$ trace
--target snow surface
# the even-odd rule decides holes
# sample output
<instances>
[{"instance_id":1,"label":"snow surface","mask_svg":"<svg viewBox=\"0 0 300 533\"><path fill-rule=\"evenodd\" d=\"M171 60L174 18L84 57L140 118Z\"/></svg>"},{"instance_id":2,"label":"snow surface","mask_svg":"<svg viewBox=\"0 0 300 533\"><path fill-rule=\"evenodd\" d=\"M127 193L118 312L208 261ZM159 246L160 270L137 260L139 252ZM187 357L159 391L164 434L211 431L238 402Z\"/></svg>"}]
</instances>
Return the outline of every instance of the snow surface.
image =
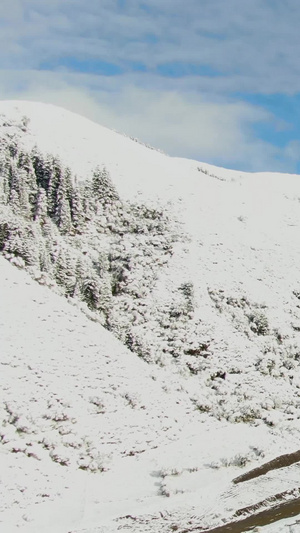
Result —
<instances>
[{"instance_id":1,"label":"snow surface","mask_svg":"<svg viewBox=\"0 0 300 533\"><path fill-rule=\"evenodd\" d=\"M118 529L113 520L129 515L155 514L180 508L202 515L214 508L217 495L228 488L230 481L241 469L236 467L215 467L241 454L256 459L253 449L272 449L273 454L285 449L285 444L269 435L265 427L251 427L221 423L195 412L182 388L182 383L170 372L149 366L123 347L114 337L97 323L93 323L61 297L38 285L24 272L19 270L0 257L1 280L0 297L3 304L0 313L1 337L1 470L1 521L5 531L66 532L73 528L77 531L91 531L105 523L108 531ZM104 469L95 473L78 469L78 464L89 464L99 456ZM171 498L160 495L159 485L166 479L170 484Z\"/></svg>"},{"instance_id":2,"label":"snow surface","mask_svg":"<svg viewBox=\"0 0 300 533\"><path fill-rule=\"evenodd\" d=\"M214 526L237 510L297 484L294 469L234 487L231 482L236 475L277 455L299 448L300 376L296 355L300 344L300 316L298 299L293 293L300 291L299 275L300 253L300 182L298 176L274 174L248 174L214 167L194 161L168 157L70 112L45 104L0 101L0 116L19 121L26 115L30 120L20 139L28 149L36 145L44 152L58 154L80 179L86 179L96 165L106 165L122 197L163 204L183 222L183 232L188 235L184 246L172 259L157 281L157 298L167 296L169 287L187 279L194 282L198 314L213 340L220 368L234 367L235 371L212 392L197 375L190 377L168 366L164 368L147 365L127 350L110 334L60 297L33 282L26 273L18 270L0 257L1 284L0 288L1 362L1 444L0 449L1 519L4 531L97 533L125 529L136 531L162 531L171 527ZM217 420L197 410L192 398L213 402L218 395L225 398L225 411L233 416L246 401L248 412L257 408L265 422L249 425ZM226 298L239 300L245 296L253 306L266 314L273 331L279 332L283 348L273 347L275 336L245 335L245 317L242 310L226 303ZM276 525L265 527L266 531L280 531ZM11 138L20 133L11 125Z\"/></svg>"}]
</instances>

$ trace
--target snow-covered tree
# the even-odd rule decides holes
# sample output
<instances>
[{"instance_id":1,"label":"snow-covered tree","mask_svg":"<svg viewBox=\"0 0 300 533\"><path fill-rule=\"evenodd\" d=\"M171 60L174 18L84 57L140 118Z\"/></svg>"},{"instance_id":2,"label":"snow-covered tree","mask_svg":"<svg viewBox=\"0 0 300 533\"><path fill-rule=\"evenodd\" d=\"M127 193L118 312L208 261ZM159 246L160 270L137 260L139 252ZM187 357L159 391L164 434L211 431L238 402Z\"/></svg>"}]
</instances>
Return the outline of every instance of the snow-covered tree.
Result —
<instances>
[{"instance_id":1,"label":"snow-covered tree","mask_svg":"<svg viewBox=\"0 0 300 533\"><path fill-rule=\"evenodd\" d=\"M0 140L0 203L7 204L9 199L10 189L10 155L7 146L4 142Z\"/></svg>"},{"instance_id":2,"label":"snow-covered tree","mask_svg":"<svg viewBox=\"0 0 300 533\"><path fill-rule=\"evenodd\" d=\"M69 233L72 227L72 223L70 206L69 202L64 193L65 190L63 185L58 187L57 196L57 203L55 215L55 220L61 232L61 233L65 234Z\"/></svg>"},{"instance_id":3,"label":"snow-covered tree","mask_svg":"<svg viewBox=\"0 0 300 533\"><path fill-rule=\"evenodd\" d=\"M47 197L46 192L44 188L40 187L38 191L36 203L34 213L34 219L40 222L40 223L44 223L45 220L47 216L48 207L47 206Z\"/></svg>"},{"instance_id":4,"label":"snow-covered tree","mask_svg":"<svg viewBox=\"0 0 300 533\"><path fill-rule=\"evenodd\" d=\"M66 295L73 296L74 291L76 283L75 260L69 252L67 248L65 249L61 247L58 254L57 259L55 263L55 277L59 285L63 287Z\"/></svg>"},{"instance_id":5,"label":"snow-covered tree","mask_svg":"<svg viewBox=\"0 0 300 533\"><path fill-rule=\"evenodd\" d=\"M71 215L72 223L77 232L81 232L82 228L83 228L84 218L83 208L82 195L81 189L78 187L74 187L72 190L70 205L71 203Z\"/></svg>"},{"instance_id":6,"label":"snow-covered tree","mask_svg":"<svg viewBox=\"0 0 300 533\"><path fill-rule=\"evenodd\" d=\"M115 201L119 200L119 196L114 185L113 184L110 175L108 171L105 166L102 170L98 166L93 173L92 184L92 190L94 195L97 200L103 203L111 203Z\"/></svg>"},{"instance_id":7,"label":"snow-covered tree","mask_svg":"<svg viewBox=\"0 0 300 533\"><path fill-rule=\"evenodd\" d=\"M54 158L52 164L52 170L49 181L47 191L49 215L54 218L56 213L57 207L57 194L58 188L62 182L63 178L63 171L61 162L58 158Z\"/></svg>"}]
</instances>

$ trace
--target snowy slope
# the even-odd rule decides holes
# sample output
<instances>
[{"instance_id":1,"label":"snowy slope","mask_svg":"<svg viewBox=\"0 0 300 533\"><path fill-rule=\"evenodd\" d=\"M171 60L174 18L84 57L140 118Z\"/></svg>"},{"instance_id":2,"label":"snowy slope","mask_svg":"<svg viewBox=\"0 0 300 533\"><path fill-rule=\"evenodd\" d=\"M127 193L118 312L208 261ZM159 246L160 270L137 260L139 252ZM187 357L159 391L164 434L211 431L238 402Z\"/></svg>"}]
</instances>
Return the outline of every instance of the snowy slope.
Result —
<instances>
[{"instance_id":1,"label":"snowy slope","mask_svg":"<svg viewBox=\"0 0 300 533\"><path fill-rule=\"evenodd\" d=\"M175 161L157 151L148 148L128 138L95 123L85 118L55 106L29 102L4 101L0 102L0 114L19 121L24 115L30 119L28 126L29 133L25 141L28 147L33 147L36 143L44 151L60 155L65 162L79 178L86 178L88 173L92 171L96 165L106 164L109 169L113 178L121 193L130 197L136 195L138 191L152 195L168 194L177 178L181 178L182 172L178 169Z\"/></svg>"},{"instance_id":2,"label":"snowy slope","mask_svg":"<svg viewBox=\"0 0 300 533\"><path fill-rule=\"evenodd\" d=\"M31 102L1 101L0 112L5 123L5 117L19 121L25 116L29 118L28 127L20 139L29 149L36 145L45 152L59 155L79 179L86 179L97 165L106 165L121 196L130 198L139 197L145 199L171 203L175 212L184 220L188 231L193 238L189 251L192 271L199 272L198 286L205 288L212 283L216 286L226 285L232 290L245 290L250 297L261 300L272 299L275 293L282 300L290 289L297 284L300 247L297 242L297 233L300 220L299 200L300 196L300 182L298 176L274 174L249 174L222 169L194 161L169 157L75 114L48 104L40 104ZM16 134L13 127L1 127L0 132L8 132L11 137Z\"/></svg>"},{"instance_id":3,"label":"snowy slope","mask_svg":"<svg viewBox=\"0 0 300 533\"><path fill-rule=\"evenodd\" d=\"M164 515L166 528L176 520L184 528L192 515L205 527L230 517L233 509L252 504L280 491L281 483L287 490L295 486L295 477L273 479L260 485L253 481L251 490L232 490L230 483L236 473L239 454L256 463L297 448L299 436L300 338L299 275L300 185L299 176L272 174L249 174L217 168L199 162L169 157L76 115L53 106L28 102L0 102L0 134L15 138L29 150L36 145L44 152L58 155L79 179L88 179L96 165L106 165L122 198L141 199L154 205L160 204L182 222L182 240L167 265L157 276L156 285L147 303L150 307L167 300L181 282L192 282L195 290L195 315L201 325L204 340L209 340L212 355L201 362L199 374L191 376L175 365L159 368L144 364L97 324L89 321L62 299L36 284L1 258L1 322L2 326L1 361L3 370L2 417L5 433L2 439L3 461L14 476L3 473L2 482L6 488L2 522L25 531L90 531L111 531L118 527L161 532L164 522L160 513L167 509L170 515ZM125 515L144 516L151 513L150 519L113 521ZM55 509L56 522L48 524L47 505L50 513ZM230 424L223 419L233 422L246 421L256 425ZM41 513L31 507L35 497ZM179 470L179 476L172 475L174 464ZM223 421L211 418L202 411L206 411ZM226 379L218 378L218 372L226 374ZM157 474L165 467L167 476ZM208 483L212 483L212 491L205 490ZM168 500L161 492L172 494Z\"/></svg>"},{"instance_id":4,"label":"snowy slope","mask_svg":"<svg viewBox=\"0 0 300 533\"><path fill-rule=\"evenodd\" d=\"M268 287L276 279L289 278L290 282L296 281L299 248L296 241L297 231L300 220L299 200L300 196L300 184L298 176L273 174L249 174L222 169L194 161L169 157L135 142L130 139L68 111L50 105L29 102L1 101L0 106L0 115L19 121L25 116L29 118L28 127L20 139L29 149L36 145L45 152L59 155L79 179L87 179L96 165L106 165L122 197L139 197L171 202L183 218L195 241L192 251L197 255L195 269L201 267L201 277L205 277L205 282L227 283L238 288L242 283L246 283L246 290L255 291L255 298L264 290L269 297ZM11 138L15 135L14 127L8 127Z\"/></svg>"},{"instance_id":5,"label":"snowy slope","mask_svg":"<svg viewBox=\"0 0 300 533\"><path fill-rule=\"evenodd\" d=\"M48 532L85 531L101 531L100 524L105 524L105 531L113 530L128 522L119 518L129 515L158 517L160 512L168 511L170 521L175 508L178 522L185 523L188 513L204 516L207 509L213 509L217 495L227 488L231 479L242 470L234 465L236 456L242 455L251 462L264 459L253 449L275 454L285 449L283 440L269 436L265 427L248 428L240 424L233 429L230 424L216 422L199 413L192 407L179 379L166 370L149 367L126 349L98 324L91 322L62 298L31 280L28 275L0 258L1 278L0 294L1 354L1 521L5 531ZM233 467L215 471L209 464L233 461ZM167 498L160 492L164 487L173 497ZM212 484L212 492L207 492L207 484Z\"/></svg>"}]
</instances>

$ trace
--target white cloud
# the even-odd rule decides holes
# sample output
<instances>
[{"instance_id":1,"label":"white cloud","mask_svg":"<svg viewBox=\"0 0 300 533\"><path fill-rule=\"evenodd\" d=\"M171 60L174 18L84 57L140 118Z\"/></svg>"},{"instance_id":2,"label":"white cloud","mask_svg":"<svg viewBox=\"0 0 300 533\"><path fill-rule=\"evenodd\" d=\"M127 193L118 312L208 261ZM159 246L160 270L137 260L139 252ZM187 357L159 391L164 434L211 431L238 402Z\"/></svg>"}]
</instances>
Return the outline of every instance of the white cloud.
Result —
<instances>
[{"instance_id":1,"label":"white cloud","mask_svg":"<svg viewBox=\"0 0 300 533\"><path fill-rule=\"evenodd\" d=\"M0 66L18 65L23 68L38 68L41 63L49 60L58 61L65 56L75 56L87 59L91 57L121 65L126 69L129 62L140 62L154 72L158 65L177 61L207 66L220 72L222 76L218 78L202 77L190 81L213 91L241 91L271 93L281 91L291 94L300 90L300 67L298 56L300 41L299 23L300 7L298 0L253 0L249 1L231 0L191 0L184 2L177 0L152 0L148 2L140 0L126 0L122 9L116 0L91 0L87 2L83 0L49 0L45 3L38 0L3 0L0 40Z\"/></svg>"},{"instance_id":2,"label":"white cloud","mask_svg":"<svg viewBox=\"0 0 300 533\"><path fill-rule=\"evenodd\" d=\"M6 71L6 85L0 83L0 98L21 98L48 102L62 106L109 127L131 135L162 149L171 155L187 157L230 167L243 168L250 170L272 170L283 168L292 170L296 159L291 153L292 147L280 150L255 138L252 126L275 119L260 108L241 102L234 102L223 99L205 98L193 93L178 93L155 88L147 89L137 87L130 78L117 77L109 78L84 75L70 75L62 72L55 74L48 72L41 72L37 74L33 71L27 72L19 89L13 90L16 80L11 72ZM20 75L15 73L17 80Z\"/></svg>"},{"instance_id":3,"label":"white cloud","mask_svg":"<svg viewBox=\"0 0 300 533\"><path fill-rule=\"evenodd\" d=\"M173 154L193 157L225 165L258 169L293 169L297 159L297 151L292 143L281 149L255 138L253 127L275 119L258 107L230 98L232 92L284 93L292 94L300 90L300 66L298 58L300 35L298 28L300 5L297 0L253 0L249 1L231 0L190 0L184 3L180 0L127 0L123 2L107 0L47 0L2 0L2 17L0 37L0 95L4 98L18 98L25 97L59 104L88 116L106 125L140 138ZM95 59L120 66L125 73L121 76L99 76L72 72L71 57L86 61ZM157 67L174 61L187 65L198 65L218 71L218 75L187 75L183 77L158 76ZM138 73L132 68L134 61L146 66L148 72Z\"/></svg>"}]
</instances>

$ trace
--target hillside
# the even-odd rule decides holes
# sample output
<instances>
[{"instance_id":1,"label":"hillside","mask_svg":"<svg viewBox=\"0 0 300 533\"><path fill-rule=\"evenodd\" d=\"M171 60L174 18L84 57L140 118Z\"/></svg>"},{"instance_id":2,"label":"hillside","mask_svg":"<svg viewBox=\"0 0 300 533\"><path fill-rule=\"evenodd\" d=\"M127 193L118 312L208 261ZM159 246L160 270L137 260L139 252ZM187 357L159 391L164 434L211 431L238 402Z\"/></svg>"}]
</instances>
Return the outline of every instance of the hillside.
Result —
<instances>
[{"instance_id":1,"label":"hillside","mask_svg":"<svg viewBox=\"0 0 300 533\"><path fill-rule=\"evenodd\" d=\"M159 531L178 525L184 528L188 523L203 526L216 523L219 517L231 516L233 509L255 500L260 495L292 487L296 476L271 480L271 486L254 487L250 493L232 494L231 480L252 464L261 464L268 458L296 448L298 436L290 434L289 443L277 433L271 435L266 427L221 423L200 412L191 403L186 388L187 380L173 374L171 370L150 366L136 357L100 325L89 320L76 308L48 289L37 284L25 274L0 257L2 281L0 292L1 301L0 320L2 336L1 347L1 485L2 489L1 522L7 532L87 532L118 531L123 529Z\"/></svg>"},{"instance_id":2,"label":"hillside","mask_svg":"<svg viewBox=\"0 0 300 533\"><path fill-rule=\"evenodd\" d=\"M3 371L1 447L6 461L19 480L18 489L4 476L7 492L2 521L22 531L69 531L113 531L119 527L155 531L176 524L186 528L189 519L205 528L231 518L234 509L249 505L284 490L295 488L293 475L278 479L271 478L268 486L253 482L247 493L239 489L239 497L230 489L230 481L250 463L260 464L274 456L296 450L298 439L300 365L300 291L299 264L300 184L298 175L246 174L168 156L71 113L52 106L25 102L0 102L0 238L2 286ZM44 514L47 506L58 515L55 523L48 524ZM61 518L73 497L81 505L73 506L66 522ZM34 492L42 513L40 517L30 507ZM62 507L58 505L57 493L65 486ZM145 518L111 522L131 514ZM134 479L132 494L127 485L129 477ZM213 484L209 494L204 490L208 482ZM107 482L110 487L107 495L102 494ZM85 496L82 491L82 483L87 485Z\"/></svg>"}]
</instances>

